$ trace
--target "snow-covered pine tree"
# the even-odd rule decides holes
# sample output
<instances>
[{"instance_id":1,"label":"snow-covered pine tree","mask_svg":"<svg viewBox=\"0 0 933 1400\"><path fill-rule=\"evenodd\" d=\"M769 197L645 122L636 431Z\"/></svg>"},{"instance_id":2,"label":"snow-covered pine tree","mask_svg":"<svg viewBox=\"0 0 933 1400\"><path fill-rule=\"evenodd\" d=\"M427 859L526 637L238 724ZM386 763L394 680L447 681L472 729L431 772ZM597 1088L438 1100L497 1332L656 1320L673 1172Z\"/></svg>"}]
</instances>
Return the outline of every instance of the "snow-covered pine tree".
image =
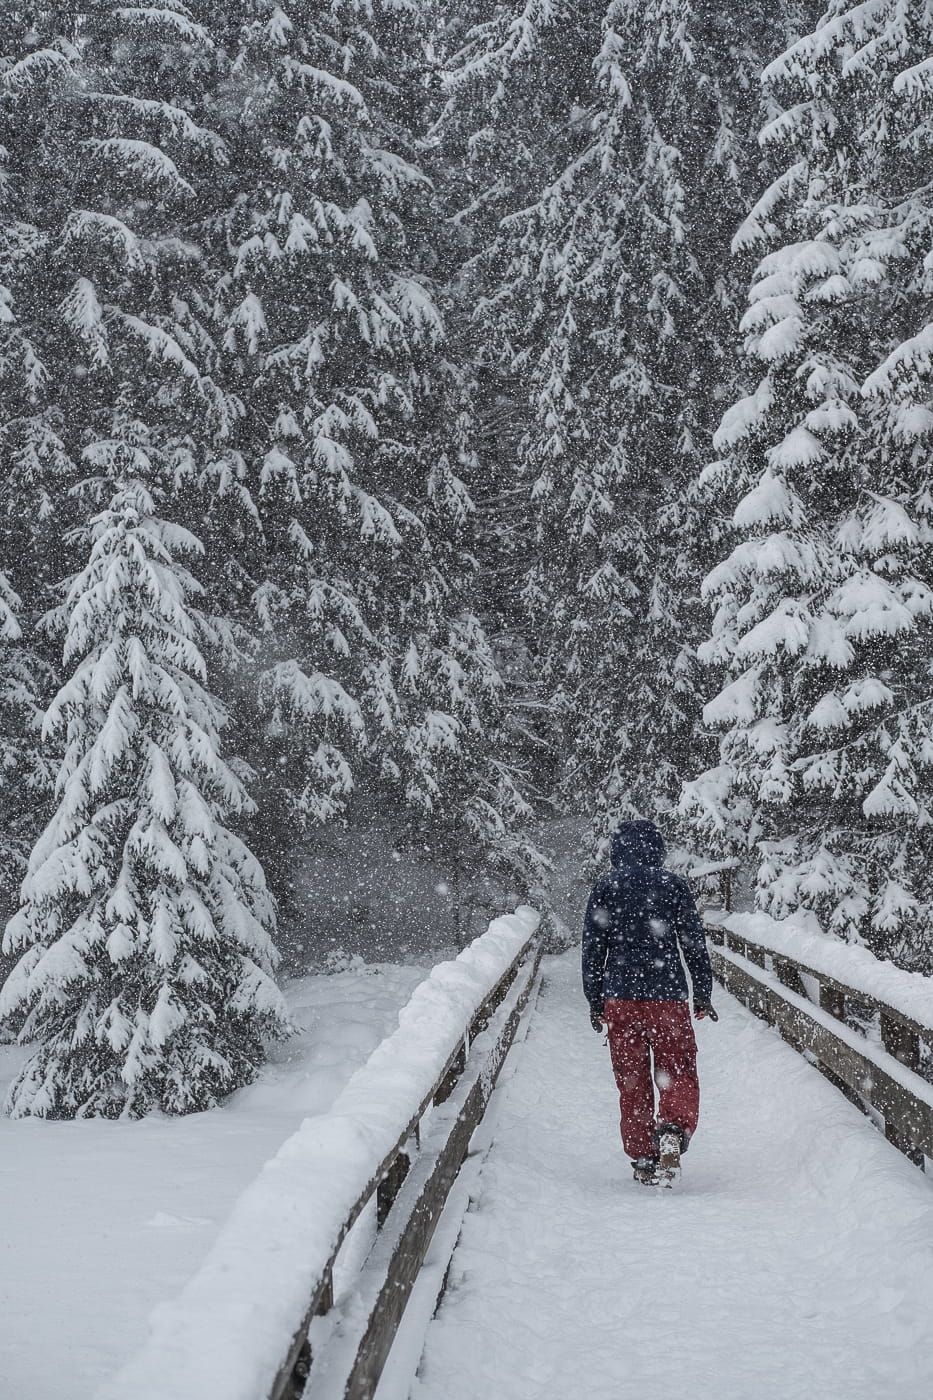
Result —
<instances>
[{"instance_id":1,"label":"snow-covered pine tree","mask_svg":"<svg viewBox=\"0 0 933 1400\"><path fill-rule=\"evenodd\" d=\"M337 3L324 9L258 2L225 6L232 63L222 103L231 152L228 208L216 227L216 260L233 251L221 288L229 372L246 408L236 445L258 528L243 534L239 587L249 599L259 639L256 766L263 772L266 834L340 819L354 799L397 812L400 838L407 825L420 844L516 865L516 824L527 810L499 743L501 685L471 599L474 566L466 546L472 503L462 479L454 413L459 382L443 356L444 329L432 290L434 195L418 161L415 137L426 95L423 73L428 37L418 5Z\"/></svg>"},{"instance_id":2,"label":"snow-covered pine tree","mask_svg":"<svg viewBox=\"0 0 933 1400\"><path fill-rule=\"evenodd\" d=\"M0 912L3 919L11 912L10 898L24 875L27 854L39 825L36 814L40 812L47 785L48 772L40 753L39 734L42 712L36 701L36 660L24 645L19 616L23 603L0 572L0 872L7 895ZM14 1028L0 1024L0 1044L14 1037Z\"/></svg>"},{"instance_id":3,"label":"snow-covered pine tree","mask_svg":"<svg viewBox=\"0 0 933 1400\"><path fill-rule=\"evenodd\" d=\"M25 641L20 620L23 609L21 598L14 592L6 576L0 573L0 873L5 891L14 890L24 874L26 857L36 834L51 783L50 765L40 746L43 683L50 681L50 670L36 650Z\"/></svg>"},{"instance_id":4,"label":"snow-covered pine tree","mask_svg":"<svg viewBox=\"0 0 933 1400\"><path fill-rule=\"evenodd\" d=\"M502 218L534 202L553 176L566 167L578 147L583 105L593 87L592 57L598 46L602 0L573 4L566 0L472 0L457 8L438 5L436 49L440 68L440 96L432 133L438 170L446 177L438 193L447 226L440 231L449 257L461 253L454 263L459 274L467 278L474 294L494 296L498 286L485 257L496 238Z\"/></svg>"},{"instance_id":5,"label":"snow-covered pine tree","mask_svg":"<svg viewBox=\"0 0 933 1400\"><path fill-rule=\"evenodd\" d=\"M759 829L758 902L777 916L810 909L836 934L928 971L933 964L926 928L933 903L930 859L933 692L931 688L931 500L927 462L931 427L929 317L926 79L933 29L929 5L833 4L813 33L792 46L765 75L784 108L763 135L784 156L785 168L753 210L736 241L744 256L758 256L745 322L747 356L761 377L755 390L726 413L716 440L722 456L707 475L732 511L737 545L706 581L717 617L705 655L729 670L728 683L706 712L722 730L720 770L727 769L730 800L750 807Z\"/></svg>"},{"instance_id":6,"label":"snow-covered pine tree","mask_svg":"<svg viewBox=\"0 0 933 1400\"><path fill-rule=\"evenodd\" d=\"M29 52L4 77L12 116L34 121L34 75L54 74L53 100L42 112L36 151L17 145L7 167L28 231L11 301L36 361L19 443L46 491L53 461L57 578L66 575L64 604L47 618L49 631L65 634L66 679L46 718L46 733L66 751L56 786L57 809L31 857L19 912L6 927L5 950L22 954L3 991L3 1014L38 1048L10 1093L11 1112L59 1116L201 1109L252 1077L262 1058L262 1036L283 1029L282 1009L271 975L274 908L257 863L227 825L250 807L240 780L218 750L222 713L206 688L203 651L217 636L191 601L198 588L179 559L199 546L171 520L196 509L199 465L229 429L230 405L211 377L212 349L202 290L210 286L197 244L183 236L193 195L223 156L219 137L197 124L182 105L214 61L209 39L178 0L132 8L104 0L94 5L56 5L23 40Z\"/></svg>"},{"instance_id":7,"label":"snow-covered pine tree","mask_svg":"<svg viewBox=\"0 0 933 1400\"><path fill-rule=\"evenodd\" d=\"M46 132L60 98L62 69L68 66L61 52L44 49L41 36L41 6L13 6L5 12L0 31L0 462L0 560L6 573L2 585L2 642L0 646L0 887L12 893L23 876L27 854L42 824L53 776L51 756L42 752L39 740L43 707L55 684L50 650L35 633L35 618L47 607L51 568L58 554L53 519L69 464L61 439L45 410L43 391L47 372L34 339L35 275L45 256L43 233L35 218L35 187L48 158ZM10 913L6 892L0 896L0 913Z\"/></svg>"},{"instance_id":8,"label":"snow-covered pine tree","mask_svg":"<svg viewBox=\"0 0 933 1400\"><path fill-rule=\"evenodd\" d=\"M138 1115L154 1107L173 1114L203 1109L252 1078L263 1056L263 1038L282 1030L287 1017L272 975L274 909L259 865L225 823L249 807L249 797L219 750L220 713L204 687L205 666L198 642L210 631L192 603L198 586L180 561L200 548L190 533L159 518L145 482L154 468L142 446L131 453L125 438L88 448L89 463L113 483L126 478L91 524L90 559L68 588L65 664L74 668L46 715L46 728L65 737L66 752L57 787L58 809L31 856L19 913L8 924L5 948L24 952L0 995L0 1013L23 1020L22 1037L39 1043L10 1091L11 1113L52 1117Z\"/></svg>"},{"instance_id":9,"label":"snow-covered pine tree","mask_svg":"<svg viewBox=\"0 0 933 1400\"><path fill-rule=\"evenodd\" d=\"M730 226L744 208L758 159L751 134L758 121L757 73L782 32L780 6L747 5L729 12L700 0L615 0L604 9L599 47L592 55L596 85L584 95L585 110L567 112L578 133L574 155L529 207L506 220L493 258L506 268L493 308L493 324L530 407L518 461L537 525L537 541L524 588L547 698L563 729L564 796L596 813L597 828L604 832L608 815L668 813L697 750L700 703L694 650L703 617L695 583L715 528L696 503L693 488L716 415L716 396L731 383L729 312L732 295L725 270Z\"/></svg>"},{"instance_id":10,"label":"snow-covered pine tree","mask_svg":"<svg viewBox=\"0 0 933 1400\"><path fill-rule=\"evenodd\" d=\"M441 69L440 103L427 156L442 218L437 231L445 272L440 291L454 356L464 375L461 427L477 511L479 607L507 685L509 746L529 769L538 800L552 798L561 747L560 730L542 695L533 639L522 603L522 588L529 560L534 554L535 523L516 463L528 413L526 387L510 356L502 354L495 309L503 278L501 220L537 202L542 188L571 163L580 146L586 104L593 87L592 56L598 47L602 0L570 5L563 0L520 0L510 5L478 0L452 10L441 6L437 48Z\"/></svg>"}]
</instances>

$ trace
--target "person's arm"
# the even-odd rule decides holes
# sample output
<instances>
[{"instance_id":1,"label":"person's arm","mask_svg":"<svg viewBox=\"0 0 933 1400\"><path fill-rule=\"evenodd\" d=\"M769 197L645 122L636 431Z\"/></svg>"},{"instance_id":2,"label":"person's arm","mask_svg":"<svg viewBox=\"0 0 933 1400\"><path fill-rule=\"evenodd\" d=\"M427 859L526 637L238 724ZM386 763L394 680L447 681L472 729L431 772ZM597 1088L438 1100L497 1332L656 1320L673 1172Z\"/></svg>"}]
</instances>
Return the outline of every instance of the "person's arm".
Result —
<instances>
[{"instance_id":1,"label":"person's arm","mask_svg":"<svg viewBox=\"0 0 933 1400\"><path fill-rule=\"evenodd\" d=\"M597 1030L594 1018L602 1020L604 999L603 990L605 967L608 949L610 914L598 883L589 899L584 921L582 948L582 967L584 992L590 1007L591 1017Z\"/></svg>"},{"instance_id":2,"label":"person's arm","mask_svg":"<svg viewBox=\"0 0 933 1400\"><path fill-rule=\"evenodd\" d=\"M689 971L693 988L694 1009L699 1014L712 1012L712 972L704 930L693 895L686 883L681 881L677 926L677 937Z\"/></svg>"}]
</instances>

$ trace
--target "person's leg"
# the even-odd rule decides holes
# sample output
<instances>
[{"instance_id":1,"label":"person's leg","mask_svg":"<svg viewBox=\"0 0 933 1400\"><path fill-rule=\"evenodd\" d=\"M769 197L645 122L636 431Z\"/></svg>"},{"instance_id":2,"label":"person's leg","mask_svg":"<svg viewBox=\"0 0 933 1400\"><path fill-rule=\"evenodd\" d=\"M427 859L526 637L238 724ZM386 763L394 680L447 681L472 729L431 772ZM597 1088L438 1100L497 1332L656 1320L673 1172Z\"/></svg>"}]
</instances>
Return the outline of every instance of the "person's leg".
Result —
<instances>
[{"instance_id":1,"label":"person's leg","mask_svg":"<svg viewBox=\"0 0 933 1400\"><path fill-rule=\"evenodd\" d=\"M633 1159L651 1156L654 1151L654 1090L651 1075L649 1044L642 1009L645 1003L607 999L604 1009L608 1032L612 1065L620 1097L621 1132L624 1150Z\"/></svg>"},{"instance_id":2,"label":"person's leg","mask_svg":"<svg viewBox=\"0 0 933 1400\"><path fill-rule=\"evenodd\" d=\"M654 1078L659 1090L658 1122L674 1124L684 1133L684 1148L696 1129L699 1111L699 1088L696 1060L696 1044L688 1002L654 1002L646 1016L647 1033L654 1059Z\"/></svg>"}]
</instances>

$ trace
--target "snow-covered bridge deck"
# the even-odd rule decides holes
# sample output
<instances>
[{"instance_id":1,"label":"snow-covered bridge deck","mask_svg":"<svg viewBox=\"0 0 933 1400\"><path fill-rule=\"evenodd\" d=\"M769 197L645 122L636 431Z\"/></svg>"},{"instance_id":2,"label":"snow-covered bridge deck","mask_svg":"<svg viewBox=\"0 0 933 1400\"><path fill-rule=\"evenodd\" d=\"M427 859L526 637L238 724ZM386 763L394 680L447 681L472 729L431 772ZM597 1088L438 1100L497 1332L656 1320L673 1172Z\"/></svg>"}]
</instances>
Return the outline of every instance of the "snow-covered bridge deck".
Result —
<instances>
[{"instance_id":1,"label":"snow-covered bridge deck","mask_svg":"<svg viewBox=\"0 0 933 1400\"><path fill-rule=\"evenodd\" d=\"M634 1184L618 1136L616 1094L605 1044L592 1032L581 992L578 950L546 959L537 997L540 944L535 910L498 920L454 962L440 963L415 990L398 1023L325 1112L307 1118L239 1197L206 1258L175 1299L153 1309L147 1341L95 1393L100 1400L271 1400L439 1400L663 1400L680 1395L701 1400L926 1400L933 1392L933 1179L923 1174L793 1048L720 989L720 1023L699 1023L702 1118L677 1192L661 1192ZM908 1152L929 1151L933 1091L927 1079L931 1038L928 982L846 962L843 980L827 947L804 948L799 992L779 931L763 928L761 945L735 931L713 955L729 985L800 1044L830 1060ZM841 1017L871 1005L881 1018L861 1040Z\"/></svg>"},{"instance_id":2,"label":"snow-covered bridge deck","mask_svg":"<svg viewBox=\"0 0 933 1400\"><path fill-rule=\"evenodd\" d=\"M617 1101L606 1048L590 1029L579 987L577 954L546 962L543 988L524 1042L513 1050L491 1110L491 1146L477 1177L440 1308L429 1326L414 1386L390 1362L378 1400L535 1400L544 1396L576 1400L879 1400L927 1400L933 1392L933 1183L906 1160L810 1065L722 991L717 998L721 1021L697 1027L702 1091L701 1122L678 1191L666 1194L633 1184L617 1135Z\"/></svg>"}]
</instances>

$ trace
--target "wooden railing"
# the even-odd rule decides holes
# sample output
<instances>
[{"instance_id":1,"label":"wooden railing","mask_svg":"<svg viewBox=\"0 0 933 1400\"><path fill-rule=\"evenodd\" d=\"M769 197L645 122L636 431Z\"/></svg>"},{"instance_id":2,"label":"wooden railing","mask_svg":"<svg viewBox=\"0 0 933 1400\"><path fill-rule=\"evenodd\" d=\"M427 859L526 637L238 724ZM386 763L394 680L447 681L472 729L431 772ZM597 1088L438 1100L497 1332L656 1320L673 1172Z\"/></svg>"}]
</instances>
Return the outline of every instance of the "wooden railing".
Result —
<instances>
[{"instance_id":1,"label":"wooden railing","mask_svg":"<svg viewBox=\"0 0 933 1400\"><path fill-rule=\"evenodd\" d=\"M304 1321L295 1333L269 1395L269 1400L295 1400L320 1393L349 1400L371 1400L407 1303L451 1189L468 1152L471 1136L482 1118L536 982L542 948L538 933L532 935L476 1012L461 1041L411 1120L401 1128L396 1145L378 1165L334 1238L331 1257L310 1297ZM375 1202L376 1239L354 1284L352 1316L328 1319L334 1307L334 1271L341 1248L354 1225ZM327 1372L317 1392L317 1372Z\"/></svg>"},{"instance_id":2,"label":"wooden railing","mask_svg":"<svg viewBox=\"0 0 933 1400\"><path fill-rule=\"evenodd\" d=\"M371 1400L418 1275L417 1306L433 1305L444 1284L436 1266L452 1252L471 1173L461 1179L439 1235L436 1229L536 985L541 954L540 916L527 906L496 920L454 960L441 963L416 987L394 1030L351 1077L327 1112L306 1118L242 1193L207 1255L176 1298L163 1302L151 1313L147 1340L98 1390L94 1400L312 1400ZM420 1274L432 1238L431 1268Z\"/></svg>"},{"instance_id":3,"label":"wooden railing","mask_svg":"<svg viewBox=\"0 0 933 1400\"><path fill-rule=\"evenodd\" d=\"M883 1118L886 1138L917 1165L924 1168L924 1157L933 1158L933 1026L923 1025L894 1007L848 985L813 966L782 953L778 953L742 935L719 926L707 925L714 975L723 986L757 1016L775 1027L789 1044L812 1060L828 1080L864 1111L873 1110ZM880 1046L868 1036L876 1025L880 1036Z\"/></svg>"}]
</instances>

